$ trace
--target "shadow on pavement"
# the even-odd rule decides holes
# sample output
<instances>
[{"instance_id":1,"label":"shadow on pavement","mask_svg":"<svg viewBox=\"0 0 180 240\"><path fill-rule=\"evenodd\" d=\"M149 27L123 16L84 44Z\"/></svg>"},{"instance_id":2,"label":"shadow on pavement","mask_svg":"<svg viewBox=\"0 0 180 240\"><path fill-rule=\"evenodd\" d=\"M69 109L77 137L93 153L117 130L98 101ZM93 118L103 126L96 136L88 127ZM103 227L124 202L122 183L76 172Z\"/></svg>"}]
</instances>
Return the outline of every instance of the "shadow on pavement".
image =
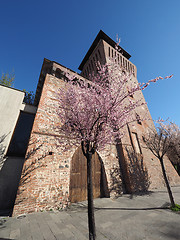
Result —
<instances>
[{"instance_id":1,"label":"shadow on pavement","mask_svg":"<svg viewBox=\"0 0 180 240\"><path fill-rule=\"evenodd\" d=\"M177 222L173 222L169 223L169 225L166 225L166 229L164 229L165 231L164 233L162 228L161 232L164 236L167 240L167 236L168 238L173 240L174 239L180 239L179 223Z\"/></svg>"},{"instance_id":2,"label":"shadow on pavement","mask_svg":"<svg viewBox=\"0 0 180 240\"><path fill-rule=\"evenodd\" d=\"M159 207L145 208L99 208L95 207L95 210L156 210L165 209L169 209L169 207Z\"/></svg>"},{"instance_id":3,"label":"shadow on pavement","mask_svg":"<svg viewBox=\"0 0 180 240\"><path fill-rule=\"evenodd\" d=\"M132 208L126 207L116 207L112 208L108 207L94 207L94 209L95 211L100 210L128 210L130 211L131 210L135 211L140 210L162 210L169 209L170 207L170 205L167 201L166 203L159 207L144 207L140 208L136 207ZM70 211L83 210L87 210L87 204L82 204L83 203L79 204L76 204L70 207L67 211L70 210Z\"/></svg>"},{"instance_id":4,"label":"shadow on pavement","mask_svg":"<svg viewBox=\"0 0 180 240\"><path fill-rule=\"evenodd\" d=\"M0 238L0 240L13 240L15 239L4 238Z\"/></svg>"},{"instance_id":5,"label":"shadow on pavement","mask_svg":"<svg viewBox=\"0 0 180 240\"><path fill-rule=\"evenodd\" d=\"M155 192L152 191L147 191L143 192L136 192L129 195L129 199L133 199L134 197L141 196L145 196L145 195L149 196Z\"/></svg>"}]
</instances>

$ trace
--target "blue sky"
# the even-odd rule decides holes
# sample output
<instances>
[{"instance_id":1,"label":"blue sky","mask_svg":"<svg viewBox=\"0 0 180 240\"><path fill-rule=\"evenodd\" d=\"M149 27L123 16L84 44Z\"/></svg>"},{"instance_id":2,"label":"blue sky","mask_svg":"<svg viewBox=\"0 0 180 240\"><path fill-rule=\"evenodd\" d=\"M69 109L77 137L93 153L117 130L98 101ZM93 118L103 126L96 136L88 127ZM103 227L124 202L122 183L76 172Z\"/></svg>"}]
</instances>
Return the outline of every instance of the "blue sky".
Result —
<instances>
[{"instance_id":1,"label":"blue sky","mask_svg":"<svg viewBox=\"0 0 180 240\"><path fill-rule=\"evenodd\" d=\"M93 0L89 1L85 0L76 1L44 0L5 0L0 0L0 27L1 31L0 44L0 73L12 72L13 68L15 73L15 88L35 91L44 57L57 62L75 71L78 71L78 67L86 53L99 31L101 29L115 41L117 33L121 39L121 46L132 55L131 60L137 67L139 82L144 82L160 75L163 76L174 74L173 79L159 81L157 84L153 84L143 92L153 119L164 118L169 118L180 126L180 63L179 59L180 51L180 0L127 0Z\"/></svg>"}]
</instances>

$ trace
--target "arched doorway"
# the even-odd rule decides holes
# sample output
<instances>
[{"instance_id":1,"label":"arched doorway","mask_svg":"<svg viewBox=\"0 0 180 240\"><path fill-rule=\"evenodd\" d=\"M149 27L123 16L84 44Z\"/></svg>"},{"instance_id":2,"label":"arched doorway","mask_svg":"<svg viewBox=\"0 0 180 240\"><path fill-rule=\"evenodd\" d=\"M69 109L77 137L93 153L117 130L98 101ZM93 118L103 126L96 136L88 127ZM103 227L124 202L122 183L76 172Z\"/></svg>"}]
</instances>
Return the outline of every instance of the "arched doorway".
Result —
<instances>
[{"instance_id":1,"label":"arched doorway","mask_svg":"<svg viewBox=\"0 0 180 240\"><path fill-rule=\"evenodd\" d=\"M85 157L82 152L81 147L79 147L75 152L72 158L70 177L70 202L78 202L83 201L87 199L87 161ZM107 180L103 163L98 153L94 153L92 159L92 169L93 189L93 194L94 198L104 197L108 197L109 193L107 185Z\"/></svg>"}]
</instances>

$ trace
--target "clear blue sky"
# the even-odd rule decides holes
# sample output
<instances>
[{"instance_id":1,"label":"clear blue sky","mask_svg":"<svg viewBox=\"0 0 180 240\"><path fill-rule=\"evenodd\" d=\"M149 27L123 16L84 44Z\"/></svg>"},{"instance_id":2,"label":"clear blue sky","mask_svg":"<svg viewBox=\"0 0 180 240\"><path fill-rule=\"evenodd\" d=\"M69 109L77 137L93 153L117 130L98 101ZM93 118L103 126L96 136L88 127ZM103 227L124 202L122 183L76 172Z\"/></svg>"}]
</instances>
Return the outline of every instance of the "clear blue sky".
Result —
<instances>
[{"instance_id":1,"label":"clear blue sky","mask_svg":"<svg viewBox=\"0 0 180 240\"><path fill-rule=\"evenodd\" d=\"M35 91L44 57L57 62L76 71L79 65L100 29L101 29L115 41L117 33L121 39L121 46L132 55L130 60L137 66L138 74L138 79L141 83L160 75L163 76L174 74L173 79L160 81L156 84L152 85L144 91L144 95L151 113L153 119L158 119L158 117L169 118L180 125L180 63L179 59L180 51L180 0L153 0L149 1L145 0L110 0L72 1L53 0L49 1L45 0L0 0L0 28L1 32L0 43L0 74L3 72L11 72L14 68L15 76L15 88Z\"/></svg>"}]
</instances>

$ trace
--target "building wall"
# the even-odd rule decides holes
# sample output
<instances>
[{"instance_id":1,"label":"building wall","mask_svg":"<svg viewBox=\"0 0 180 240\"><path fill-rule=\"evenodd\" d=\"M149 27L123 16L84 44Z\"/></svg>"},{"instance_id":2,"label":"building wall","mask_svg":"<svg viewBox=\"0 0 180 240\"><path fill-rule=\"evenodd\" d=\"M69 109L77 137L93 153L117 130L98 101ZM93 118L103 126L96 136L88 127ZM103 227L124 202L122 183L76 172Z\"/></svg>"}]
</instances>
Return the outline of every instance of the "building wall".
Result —
<instances>
[{"instance_id":1,"label":"building wall","mask_svg":"<svg viewBox=\"0 0 180 240\"><path fill-rule=\"evenodd\" d=\"M164 187L165 185L160 164L159 160L156 158L146 146L143 140L143 135L146 135L148 128L154 127L152 120L143 120L142 124L134 123L129 125L128 129L126 129L126 135L123 137L122 142L124 156L126 160L132 192L145 191L149 190L158 189ZM165 165L167 174L171 185L179 185L180 179L176 171L167 157L165 157L164 160ZM139 143L140 151L142 152L137 151L136 142L135 136L132 134L136 134ZM134 151L133 146L135 146L135 151L136 155L134 155Z\"/></svg>"},{"instance_id":2,"label":"building wall","mask_svg":"<svg viewBox=\"0 0 180 240\"><path fill-rule=\"evenodd\" d=\"M115 50L115 46L113 47L103 40L102 43L103 43L103 47L105 54L105 62L109 62L108 61L109 58L113 58L116 57L117 59L117 61L122 69L126 70L127 72L132 74L135 77L137 77L137 69L135 65L124 56L119 51Z\"/></svg>"},{"instance_id":3,"label":"building wall","mask_svg":"<svg viewBox=\"0 0 180 240\"><path fill-rule=\"evenodd\" d=\"M24 162L24 158L22 157L17 157L9 156L11 157L7 157L5 162L4 163L1 170L0 171L0 216L11 216L12 214L13 208L15 201L17 191L21 175L22 167Z\"/></svg>"},{"instance_id":4,"label":"building wall","mask_svg":"<svg viewBox=\"0 0 180 240\"><path fill-rule=\"evenodd\" d=\"M21 91L11 88L0 85L0 127L0 137L5 136L4 140L2 143L2 144L5 149L5 153L8 147L18 118L24 97L25 93Z\"/></svg>"},{"instance_id":5,"label":"building wall","mask_svg":"<svg viewBox=\"0 0 180 240\"><path fill-rule=\"evenodd\" d=\"M37 112L31 134L30 141L27 153L27 159L24 166L15 206L14 209L14 215L43 210L58 209L65 208L69 203L69 190L72 159L77 147L74 147L66 151L61 147L62 141L58 141L61 137L59 130L61 124L61 120L58 116L57 112L58 106L58 101L57 97L58 89L63 87L68 88L68 83L65 82L63 72L68 72L75 75L83 81L89 81L82 76L87 76L87 67L93 68L90 61L97 56L99 49L102 59L102 63L107 63L109 56L109 46L110 48L110 54L115 54L115 50L102 39L96 47L83 68L81 76L66 68L61 65L54 62L50 62L51 70L47 71L45 77ZM147 106L144 105L134 110L133 115L135 121L124 128L125 135L117 145L110 145L106 146L105 150L98 153L103 162L107 180L109 192L111 197L124 193L129 193L157 188L164 186L160 165L158 161L146 147L142 137L146 132L149 127L154 128L153 122ZM123 56L119 55L120 67L124 70L133 75L128 85L133 85L137 83L137 71L135 65ZM179 184L179 177L167 158L165 162L167 169L168 176L172 184ZM134 94L131 99L145 101L142 92ZM145 120L141 124L138 120L137 114Z\"/></svg>"},{"instance_id":6,"label":"building wall","mask_svg":"<svg viewBox=\"0 0 180 240\"><path fill-rule=\"evenodd\" d=\"M21 175L22 168L24 161L24 157L20 157L13 153L9 157L9 146L12 145L13 139L21 118L21 114L27 113L29 119L29 113L35 114L36 110L36 107L28 105L23 103L24 95L25 93L16 89L11 88L0 85L0 138L4 136L2 143L0 140L0 202L0 215L11 216L12 212ZM31 132L30 126L27 126L27 119L26 117L25 128L27 129L20 129L18 136L22 135L27 134L26 139L21 138L23 145L26 148L25 141L28 142L29 133ZM17 142L14 149L17 150L18 143ZM26 149L23 149L25 153Z\"/></svg>"},{"instance_id":7,"label":"building wall","mask_svg":"<svg viewBox=\"0 0 180 240\"><path fill-rule=\"evenodd\" d=\"M36 116L31 134L30 141L27 153L32 153L26 161L24 165L22 177L22 183L20 183L16 204L14 208L14 215L43 210L58 209L65 208L69 203L69 194L70 176L72 159L77 147L72 148L65 152L61 146L62 142L58 140L61 138L58 128L62 124L57 114L58 103L57 98L58 89L62 87L67 88L68 84L61 79L47 73L45 80ZM109 192L111 197L116 196L125 192L133 192L162 187L163 181L159 163L146 148L143 142L142 137L148 125L152 125L152 121L147 106L145 105L136 110L138 113L145 112L148 119L141 124L135 123L129 124L129 128L124 128L125 134L122 140L121 153L118 154L116 145L106 146L105 150L98 153L103 162L107 179ZM137 133L143 157L143 164L140 160L136 161L129 158L128 151L132 152L132 143L129 136L133 133ZM166 159L166 165L168 169L168 174L172 184L177 184L179 179L170 162ZM67 70L58 64L54 64L54 70L57 69L59 73ZM122 168L123 168L125 181L126 187L124 185L122 177ZM144 97L141 93L139 97ZM56 75L56 70L53 74ZM85 78L81 77L82 81Z\"/></svg>"},{"instance_id":8,"label":"building wall","mask_svg":"<svg viewBox=\"0 0 180 240\"><path fill-rule=\"evenodd\" d=\"M147 105L145 104L135 109L132 113L132 117L134 121L124 128L125 136L121 139L122 145L122 155L123 161L125 165L126 179L125 181L130 184L124 192L133 192L150 189L159 188L164 186L164 182L161 171L161 167L158 159L153 155L149 149L147 149L142 137L147 133L149 129L155 129L153 121ZM132 87L138 84L137 75L137 70L136 66L125 57L118 51L113 47L103 40L101 40L100 44L98 44L94 51L96 52L100 51L103 52L104 60L101 61L106 64L112 58L116 57L116 61L119 65L122 70L126 72L130 76L129 81L127 84L127 89ZM180 179L177 173L168 158L165 158L165 164L167 168L168 177L172 185L179 184ZM146 103L142 91L137 91L131 98L132 101L141 101L142 103ZM133 155L134 150L137 156ZM85 66L89 64L89 59ZM142 121L138 121L139 117ZM140 148L140 153L138 148L136 147Z\"/></svg>"},{"instance_id":9,"label":"building wall","mask_svg":"<svg viewBox=\"0 0 180 240\"><path fill-rule=\"evenodd\" d=\"M102 65L106 64L105 63L105 53L104 49L103 40L100 40L98 44L94 50L93 51L88 60L85 64L81 73L81 75L88 78L90 76L88 75L92 73L92 72L96 73L97 71L98 66L98 62Z\"/></svg>"},{"instance_id":10,"label":"building wall","mask_svg":"<svg viewBox=\"0 0 180 240\"><path fill-rule=\"evenodd\" d=\"M63 207L67 205L69 178L69 173L70 161L73 154L73 150L68 153L62 153L58 141L59 135L57 127L60 123L56 113L57 103L57 89L65 83L59 79L57 79L51 75L47 74L45 79L40 101L31 134L29 146L27 152L33 152L24 164L22 178L23 180L23 174L26 175L26 167L31 166L27 181L20 185L18 192L18 196L16 200L16 205L14 209L14 214L24 212L38 211L42 209L59 208ZM37 160L37 162L32 162Z\"/></svg>"},{"instance_id":11,"label":"building wall","mask_svg":"<svg viewBox=\"0 0 180 240\"><path fill-rule=\"evenodd\" d=\"M14 215L35 211L64 208L69 204L69 189L70 179L71 161L77 147L72 148L65 152L59 141L60 136L58 128L61 124L60 119L57 115L58 104L57 99L58 88L68 85L64 81L49 74L47 74L45 79L40 101L39 104L31 134L29 146L26 154L33 152L24 164L22 175L15 206L14 209ZM121 180L117 174L118 164L118 160L114 151L115 146L107 146L106 150L99 152L99 154L103 161L107 178L108 186L111 195L121 191ZM116 167L116 179L119 179L116 188L114 188L112 177L113 171ZM55 66L62 71L67 70L61 66ZM31 170L26 176L26 169Z\"/></svg>"}]
</instances>

